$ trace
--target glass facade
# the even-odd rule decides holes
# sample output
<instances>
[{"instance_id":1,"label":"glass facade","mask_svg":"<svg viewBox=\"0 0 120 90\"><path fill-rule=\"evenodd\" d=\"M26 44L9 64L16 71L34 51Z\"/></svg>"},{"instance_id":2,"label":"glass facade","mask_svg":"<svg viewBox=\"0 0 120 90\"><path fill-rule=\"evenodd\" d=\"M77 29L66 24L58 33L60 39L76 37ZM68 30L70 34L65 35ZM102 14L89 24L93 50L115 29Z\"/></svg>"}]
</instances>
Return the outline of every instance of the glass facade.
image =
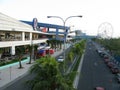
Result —
<instances>
[{"instance_id":1,"label":"glass facade","mask_svg":"<svg viewBox=\"0 0 120 90\"><path fill-rule=\"evenodd\" d=\"M22 32L17 32L13 31L15 32L9 31L0 31L0 41L21 41L22 39Z\"/></svg>"},{"instance_id":2,"label":"glass facade","mask_svg":"<svg viewBox=\"0 0 120 90\"><path fill-rule=\"evenodd\" d=\"M30 33L26 32L25 33L25 40L30 40Z\"/></svg>"},{"instance_id":3,"label":"glass facade","mask_svg":"<svg viewBox=\"0 0 120 90\"><path fill-rule=\"evenodd\" d=\"M23 32L9 31L0 31L0 42L5 41L22 41L22 37L23 37L25 41L30 40L30 32L24 32L24 34L21 33ZM55 38L55 35L48 35L36 33L32 33L32 40L37 40L47 38ZM22 36L23 35L25 36Z\"/></svg>"},{"instance_id":4,"label":"glass facade","mask_svg":"<svg viewBox=\"0 0 120 90\"><path fill-rule=\"evenodd\" d=\"M32 36L32 40L37 40L47 38L53 38L54 35L47 35L43 34L33 33Z\"/></svg>"}]
</instances>

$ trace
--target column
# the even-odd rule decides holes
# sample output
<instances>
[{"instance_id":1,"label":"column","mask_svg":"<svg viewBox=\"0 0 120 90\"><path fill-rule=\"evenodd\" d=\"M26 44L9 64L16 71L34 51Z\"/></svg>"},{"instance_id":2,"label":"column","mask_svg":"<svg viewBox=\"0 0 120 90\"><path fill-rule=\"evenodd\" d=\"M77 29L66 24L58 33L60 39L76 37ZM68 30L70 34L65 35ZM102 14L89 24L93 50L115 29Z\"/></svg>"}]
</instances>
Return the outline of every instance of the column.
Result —
<instances>
[{"instance_id":1,"label":"column","mask_svg":"<svg viewBox=\"0 0 120 90\"><path fill-rule=\"evenodd\" d=\"M25 41L25 32L22 32L22 41Z\"/></svg>"},{"instance_id":2,"label":"column","mask_svg":"<svg viewBox=\"0 0 120 90\"><path fill-rule=\"evenodd\" d=\"M34 44L33 43L32 36L32 32L30 32L30 45Z\"/></svg>"},{"instance_id":3,"label":"column","mask_svg":"<svg viewBox=\"0 0 120 90\"><path fill-rule=\"evenodd\" d=\"M15 46L12 46L11 49L11 55L15 55Z\"/></svg>"}]
</instances>

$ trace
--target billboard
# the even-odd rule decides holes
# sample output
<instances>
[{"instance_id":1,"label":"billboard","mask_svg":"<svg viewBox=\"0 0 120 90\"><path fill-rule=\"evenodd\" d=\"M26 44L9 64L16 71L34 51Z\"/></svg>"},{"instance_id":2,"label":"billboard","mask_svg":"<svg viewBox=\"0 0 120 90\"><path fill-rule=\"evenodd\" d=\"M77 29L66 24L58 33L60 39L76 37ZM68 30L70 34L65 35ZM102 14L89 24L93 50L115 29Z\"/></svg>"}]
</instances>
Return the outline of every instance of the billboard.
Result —
<instances>
[{"instance_id":1,"label":"billboard","mask_svg":"<svg viewBox=\"0 0 120 90\"><path fill-rule=\"evenodd\" d=\"M38 22L37 18L33 18L33 29L36 30L37 30L38 26Z\"/></svg>"}]
</instances>

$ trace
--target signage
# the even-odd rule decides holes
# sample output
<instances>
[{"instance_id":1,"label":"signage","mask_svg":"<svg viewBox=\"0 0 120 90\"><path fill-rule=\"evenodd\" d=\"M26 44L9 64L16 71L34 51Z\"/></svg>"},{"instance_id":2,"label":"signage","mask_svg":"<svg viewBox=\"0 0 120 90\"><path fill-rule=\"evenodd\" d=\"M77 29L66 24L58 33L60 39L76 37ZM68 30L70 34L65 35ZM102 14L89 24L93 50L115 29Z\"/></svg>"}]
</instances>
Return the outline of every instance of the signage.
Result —
<instances>
[{"instance_id":1,"label":"signage","mask_svg":"<svg viewBox=\"0 0 120 90\"><path fill-rule=\"evenodd\" d=\"M42 32L47 32L47 28L45 26L42 30Z\"/></svg>"},{"instance_id":2,"label":"signage","mask_svg":"<svg viewBox=\"0 0 120 90\"><path fill-rule=\"evenodd\" d=\"M37 18L33 18L33 29L36 30L37 30L38 25L38 21Z\"/></svg>"}]
</instances>

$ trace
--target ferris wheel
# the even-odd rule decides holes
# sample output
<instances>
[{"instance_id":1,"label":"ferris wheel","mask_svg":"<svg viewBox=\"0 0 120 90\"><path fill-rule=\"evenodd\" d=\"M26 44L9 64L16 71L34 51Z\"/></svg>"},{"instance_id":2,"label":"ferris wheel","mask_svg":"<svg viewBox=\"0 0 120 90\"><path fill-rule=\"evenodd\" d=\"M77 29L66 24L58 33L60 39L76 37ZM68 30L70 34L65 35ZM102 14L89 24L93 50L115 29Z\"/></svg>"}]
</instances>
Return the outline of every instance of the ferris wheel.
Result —
<instances>
[{"instance_id":1,"label":"ferris wheel","mask_svg":"<svg viewBox=\"0 0 120 90\"><path fill-rule=\"evenodd\" d=\"M96 35L100 38L105 38L109 39L112 38L113 32L113 28L111 24L107 22L105 22L101 24L100 25L98 28L98 35Z\"/></svg>"}]
</instances>

